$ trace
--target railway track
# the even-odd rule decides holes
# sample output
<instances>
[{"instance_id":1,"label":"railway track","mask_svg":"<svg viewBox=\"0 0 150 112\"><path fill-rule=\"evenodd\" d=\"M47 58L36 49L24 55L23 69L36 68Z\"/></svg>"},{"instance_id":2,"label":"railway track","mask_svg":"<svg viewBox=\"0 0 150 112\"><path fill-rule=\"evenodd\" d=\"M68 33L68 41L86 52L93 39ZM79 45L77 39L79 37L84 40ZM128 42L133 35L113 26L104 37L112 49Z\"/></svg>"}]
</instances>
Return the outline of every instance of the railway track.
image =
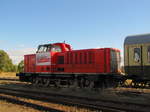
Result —
<instances>
[{"instance_id":1,"label":"railway track","mask_svg":"<svg viewBox=\"0 0 150 112\"><path fill-rule=\"evenodd\" d=\"M44 106L36 104L30 103L25 101L21 101L16 99L3 96L0 96L0 100L2 100L15 104L20 105L24 105L24 106L32 108L40 111L53 112L64 112L59 110L54 109Z\"/></svg>"},{"instance_id":2,"label":"railway track","mask_svg":"<svg viewBox=\"0 0 150 112\"><path fill-rule=\"evenodd\" d=\"M132 112L130 111L139 112L148 112L150 109L150 105L140 104L134 103L122 102L106 100L91 99L87 98L72 96L58 94L54 94L45 92L33 91L16 89L4 88L0 87L0 93L8 95L10 95L23 98L33 99L46 102L51 102L65 105L81 107L82 108L87 108L93 110L101 111L119 112Z\"/></svg>"},{"instance_id":3,"label":"railway track","mask_svg":"<svg viewBox=\"0 0 150 112\"><path fill-rule=\"evenodd\" d=\"M19 81L19 79L13 78L0 78L0 80L4 80L11 81Z\"/></svg>"}]
</instances>

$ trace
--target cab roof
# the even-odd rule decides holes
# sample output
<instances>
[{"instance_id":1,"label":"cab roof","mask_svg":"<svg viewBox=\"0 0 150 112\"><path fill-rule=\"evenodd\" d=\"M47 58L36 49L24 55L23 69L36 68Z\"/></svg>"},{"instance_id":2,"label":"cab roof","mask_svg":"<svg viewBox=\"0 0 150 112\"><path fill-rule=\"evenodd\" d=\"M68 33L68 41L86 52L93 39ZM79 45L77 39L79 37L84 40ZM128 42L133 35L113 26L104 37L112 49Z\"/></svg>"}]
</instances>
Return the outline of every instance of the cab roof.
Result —
<instances>
[{"instance_id":1,"label":"cab roof","mask_svg":"<svg viewBox=\"0 0 150 112\"><path fill-rule=\"evenodd\" d=\"M124 45L139 44L150 43L150 32L149 34L145 34L135 35L127 36L124 42Z\"/></svg>"}]
</instances>

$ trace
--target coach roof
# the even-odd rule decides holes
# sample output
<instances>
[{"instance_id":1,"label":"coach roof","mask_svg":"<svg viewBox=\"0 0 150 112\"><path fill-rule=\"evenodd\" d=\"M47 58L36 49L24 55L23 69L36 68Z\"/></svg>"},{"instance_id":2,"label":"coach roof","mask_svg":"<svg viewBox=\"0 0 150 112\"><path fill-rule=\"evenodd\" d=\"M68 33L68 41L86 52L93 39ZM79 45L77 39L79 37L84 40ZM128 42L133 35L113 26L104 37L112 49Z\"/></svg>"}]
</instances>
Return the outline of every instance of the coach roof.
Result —
<instances>
[{"instance_id":1,"label":"coach roof","mask_svg":"<svg viewBox=\"0 0 150 112\"><path fill-rule=\"evenodd\" d=\"M150 33L148 34L135 35L127 36L124 43L126 45L135 44L139 44L150 43Z\"/></svg>"}]
</instances>

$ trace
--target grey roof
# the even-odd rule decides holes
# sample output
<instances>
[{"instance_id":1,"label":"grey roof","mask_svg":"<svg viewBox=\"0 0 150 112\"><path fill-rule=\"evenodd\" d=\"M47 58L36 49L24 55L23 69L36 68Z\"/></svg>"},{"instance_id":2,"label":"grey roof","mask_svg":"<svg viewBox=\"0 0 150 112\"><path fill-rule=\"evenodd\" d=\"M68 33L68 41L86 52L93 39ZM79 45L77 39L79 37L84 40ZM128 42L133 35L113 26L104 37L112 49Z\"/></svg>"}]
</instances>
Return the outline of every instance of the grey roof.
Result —
<instances>
[{"instance_id":1,"label":"grey roof","mask_svg":"<svg viewBox=\"0 0 150 112\"><path fill-rule=\"evenodd\" d=\"M124 42L125 45L133 44L137 44L150 43L150 34L140 34L142 35L137 35L127 36Z\"/></svg>"}]
</instances>

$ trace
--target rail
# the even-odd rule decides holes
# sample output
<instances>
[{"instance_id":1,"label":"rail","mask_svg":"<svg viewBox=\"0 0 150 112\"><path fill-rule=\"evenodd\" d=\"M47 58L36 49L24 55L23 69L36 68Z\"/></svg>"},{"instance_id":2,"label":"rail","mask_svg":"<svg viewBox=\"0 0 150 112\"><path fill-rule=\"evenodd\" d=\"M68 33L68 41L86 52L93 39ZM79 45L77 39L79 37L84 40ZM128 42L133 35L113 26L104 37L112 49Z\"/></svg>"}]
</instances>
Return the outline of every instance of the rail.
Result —
<instances>
[{"instance_id":1,"label":"rail","mask_svg":"<svg viewBox=\"0 0 150 112\"><path fill-rule=\"evenodd\" d=\"M0 87L0 93L1 93L5 94L19 97L24 98L33 99L42 101L47 102L51 102L65 105L81 107L86 108L93 110L105 111L116 112L123 112L121 111L130 112L132 111L137 112L148 112L150 109L150 105L141 104L125 102L121 102L108 100L92 99L83 97L72 96L57 94L50 93L46 92L42 92L29 90L13 89Z\"/></svg>"}]
</instances>

